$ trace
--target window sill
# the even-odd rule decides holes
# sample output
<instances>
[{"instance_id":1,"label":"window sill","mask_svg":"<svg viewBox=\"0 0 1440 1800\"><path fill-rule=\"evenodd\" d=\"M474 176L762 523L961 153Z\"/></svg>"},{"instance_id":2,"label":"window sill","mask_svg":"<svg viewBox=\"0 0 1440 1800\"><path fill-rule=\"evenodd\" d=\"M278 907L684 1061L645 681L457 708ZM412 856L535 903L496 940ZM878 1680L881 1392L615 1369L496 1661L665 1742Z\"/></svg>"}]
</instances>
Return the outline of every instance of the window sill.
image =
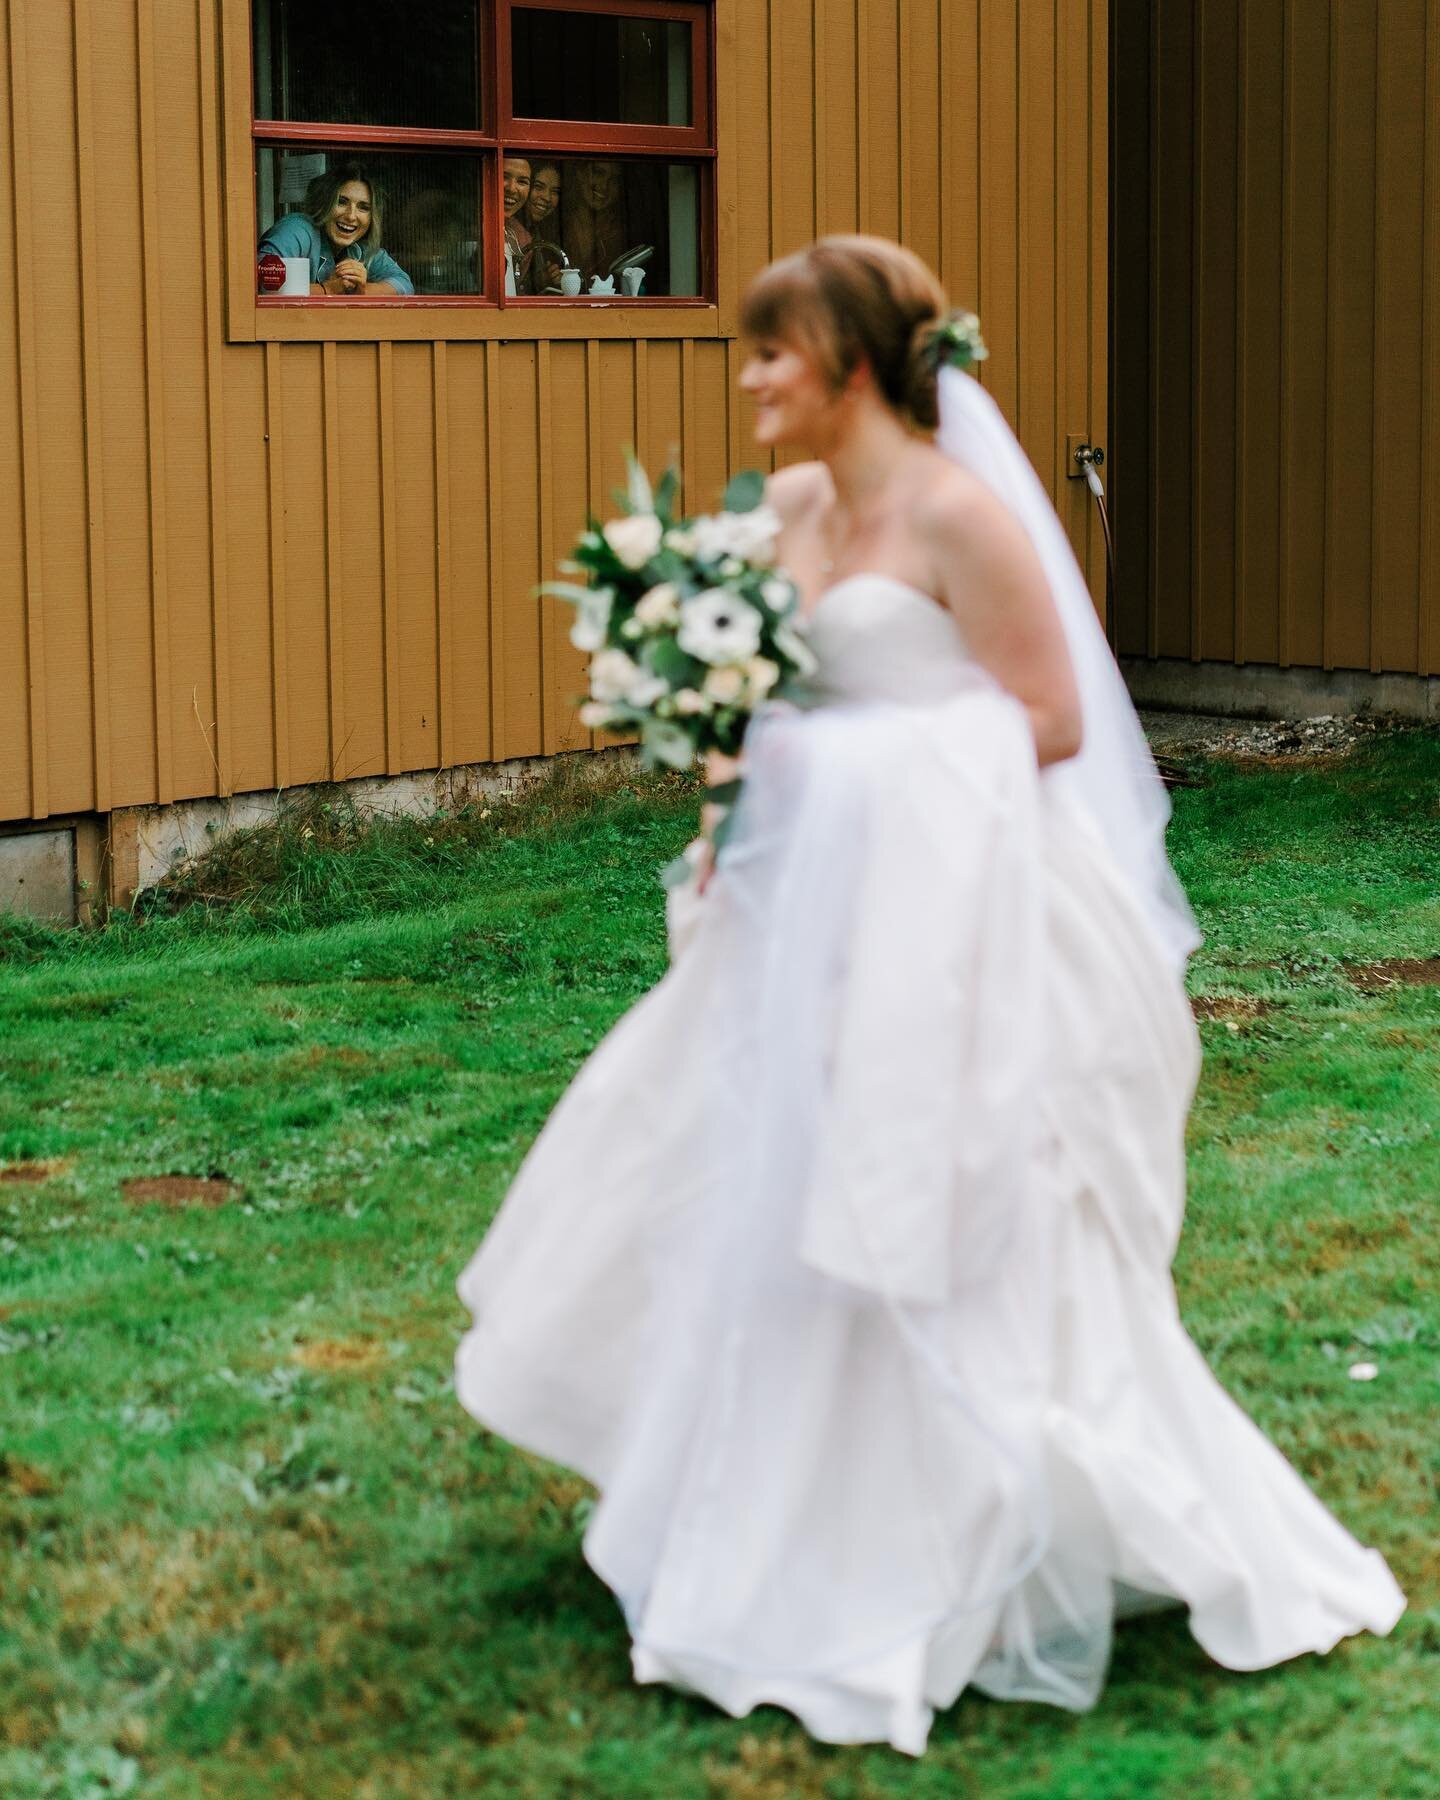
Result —
<instances>
[{"instance_id":1,"label":"window sill","mask_svg":"<svg viewBox=\"0 0 1440 1800\"><path fill-rule=\"evenodd\" d=\"M489 302L445 298L375 297L368 299L258 299L231 328L230 341L293 342L376 342L708 338L722 336L719 307L708 300L628 303L607 301L533 300L500 308ZM243 330L253 320L253 331Z\"/></svg>"}]
</instances>

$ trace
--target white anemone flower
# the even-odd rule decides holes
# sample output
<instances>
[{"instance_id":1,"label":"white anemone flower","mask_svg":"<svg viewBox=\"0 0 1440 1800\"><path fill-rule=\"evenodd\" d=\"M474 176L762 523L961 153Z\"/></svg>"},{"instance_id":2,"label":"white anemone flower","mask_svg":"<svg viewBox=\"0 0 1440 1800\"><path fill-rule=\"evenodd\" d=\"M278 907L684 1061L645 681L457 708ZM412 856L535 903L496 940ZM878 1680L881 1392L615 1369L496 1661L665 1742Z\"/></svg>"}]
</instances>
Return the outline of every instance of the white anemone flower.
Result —
<instances>
[{"instance_id":1,"label":"white anemone flower","mask_svg":"<svg viewBox=\"0 0 1440 1800\"><path fill-rule=\"evenodd\" d=\"M757 609L740 596L722 589L708 589L682 603L678 641L681 648L701 661L714 665L742 663L758 653L763 621Z\"/></svg>"},{"instance_id":2,"label":"white anemone flower","mask_svg":"<svg viewBox=\"0 0 1440 1800\"><path fill-rule=\"evenodd\" d=\"M628 569L638 571L656 554L661 544L663 528L658 517L652 513L638 513L606 523L603 535L616 558Z\"/></svg>"},{"instance_id":3,"label":"white anemone flower","mask_svg":"<svg viewBox=\"0 0 1440 1800\"><path fill-rule=\"evenodd\" d=\"M605 643L615 592L607 586L584 591L577 603L577 611L570 633L570 640L575 647L587 653L599 651Z\"/></svg>"}]
</instances>

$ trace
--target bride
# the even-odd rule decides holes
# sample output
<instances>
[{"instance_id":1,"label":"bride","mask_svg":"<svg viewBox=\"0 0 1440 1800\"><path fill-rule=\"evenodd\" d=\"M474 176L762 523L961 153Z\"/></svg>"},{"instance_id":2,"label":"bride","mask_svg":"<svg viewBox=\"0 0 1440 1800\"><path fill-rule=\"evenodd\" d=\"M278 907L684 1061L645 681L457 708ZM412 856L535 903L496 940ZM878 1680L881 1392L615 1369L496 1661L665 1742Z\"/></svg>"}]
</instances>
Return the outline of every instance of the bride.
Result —
<instances>
[{"instance_id":1,"label":"bride","mask_svg":"<svg viewBox=\"0 0 1440 1800\"><path fill-rule=\"evenodd\" d=\"M933 1716L966 1687L1083 1710L1098 1699L1117 1615L1178 1603L1205 1652L1227 1667L1252 1670L1394 1624L1405 1603L1379 1554L1354 1542L1218 1385L1181 1325L1168 1269L1183 1215L1183 1132L1199 1054L1181 979L1194 928L1164 856L1165 798L1058 521L1000 414L971 377L945 365L947 302L926 266L894 243L832 237L763 271L744 304L757 442L816 453L770 480L782 563L805 595L819 704L763 713L746 739L744 797L703 893L682 894L671 973L611 1033L559 1104L459 1287L475 1319L456 1360L459 1399L486 1427L583 1473L600 1489L584 1552L625 1608L636 1678L698 1692L737 1716L764 1702L790 1708L816 1738L923 1751Z\"/></svg>"}]
</instances>

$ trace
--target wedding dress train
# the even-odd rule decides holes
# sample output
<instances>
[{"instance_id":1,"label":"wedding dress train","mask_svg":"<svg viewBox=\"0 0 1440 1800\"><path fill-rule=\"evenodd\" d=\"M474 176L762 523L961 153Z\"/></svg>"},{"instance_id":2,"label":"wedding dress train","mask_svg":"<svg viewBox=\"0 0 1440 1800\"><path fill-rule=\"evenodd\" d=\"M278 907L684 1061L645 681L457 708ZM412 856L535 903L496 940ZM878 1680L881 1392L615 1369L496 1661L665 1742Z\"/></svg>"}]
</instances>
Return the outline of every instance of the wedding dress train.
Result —
<instances>
[{"instance_id":1,"label":"wedding dress train","mask_svg":"<svg viewBox=\"0 0 1440 1800\"><path fill-rule=\"evenodd\" d=\"M931 1721L964 1687L1084 1709L1099 1695L1117 1611L1175 1601L1208 1654L1236 1670L1262 1666L1394 1624L1404 1602L1382 1558L1348 1536L1213 1378L1179 1320L1169 1269L1183 1214L1184 1128L1199 1052L1181 981L1081 805L1036 771L1025 713L968 659L952 616L909 586L875 575L848 578L825 595L812 626L825 703L804 714L776 710L753 726L737 827L704 900L686 899L673 969L604 1041L553 1113L459 1288L475 1319L456 1360L459 1399L488 1428L585 1474L600 1490L584 1552L625 1608L637 1677L697 1691L737 1716L766 1701L790 1708L816 1738L923 1750Z\"/></svg>"}]
</instances>

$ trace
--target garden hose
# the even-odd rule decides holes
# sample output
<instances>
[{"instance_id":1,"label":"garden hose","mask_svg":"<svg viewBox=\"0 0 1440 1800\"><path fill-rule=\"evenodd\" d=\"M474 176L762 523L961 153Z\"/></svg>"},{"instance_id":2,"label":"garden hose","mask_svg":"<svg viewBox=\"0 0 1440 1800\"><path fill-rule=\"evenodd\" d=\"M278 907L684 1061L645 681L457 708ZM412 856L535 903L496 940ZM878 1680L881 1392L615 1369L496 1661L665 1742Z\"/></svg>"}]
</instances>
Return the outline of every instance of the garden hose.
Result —
<instances>
[{"instance_id":1,"label":"garden hose","mask_svg":"<svg viewBox=\"0 0 1440 1800\"><path fill-rule=\"evenodd\" d=\"M1114 543L1103 484L1098 471L1104 460L1104 450L1096 446L1082 444L1075 452L1075 460L1097 505L1105 545L1106 571L1105 636L1113 654L1118 655L1116 636L1116 592ZM1156 756L1154 761L1166 787L1203 786L1204 781L1173 760Z\"/></svg>"}]
</instances>

